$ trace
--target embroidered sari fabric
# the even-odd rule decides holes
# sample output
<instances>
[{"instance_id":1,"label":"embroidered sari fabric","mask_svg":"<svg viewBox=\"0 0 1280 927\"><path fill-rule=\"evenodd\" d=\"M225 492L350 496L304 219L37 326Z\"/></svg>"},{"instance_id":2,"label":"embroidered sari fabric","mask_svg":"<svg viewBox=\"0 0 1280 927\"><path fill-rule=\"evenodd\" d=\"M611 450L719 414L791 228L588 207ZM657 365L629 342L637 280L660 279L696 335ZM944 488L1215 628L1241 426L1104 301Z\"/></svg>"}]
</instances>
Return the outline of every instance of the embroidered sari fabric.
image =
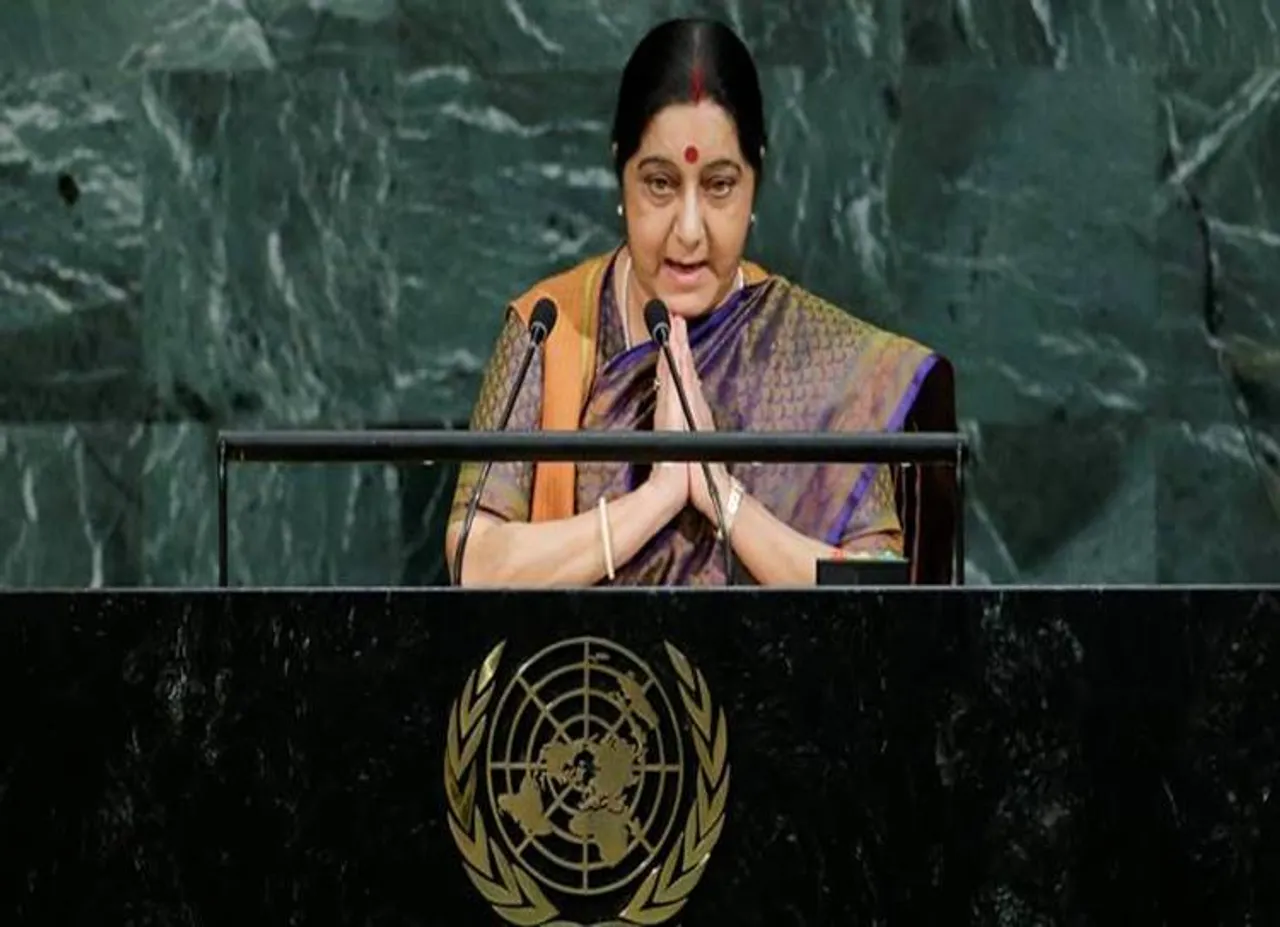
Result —
<instances>
[{"instance_id":1,"label":"embroidered sari fabric","mask_svg":"<svg viewBox=\"0 0 1280 927\"><path fill-rule=\"evenodd\" d=\"M872 327L779 276L769 276L738 291L725 304L689 325L690 347L718 431L900 431L937 357L919 344ZM846 551L902 551L903 534L896 509L893 468L883 465L761 464L729 467L747 493L796 531ZM579 425L584 430L652 430L657 348L649 341L627 349L612 283L613 263L610 259L600 289L594 372L584 400ZM722 559L717 554L713 524L689 506L657 534L628 563L617 566L615 585L718 585L724 582ZM489 364L470 425L475 430L494 429L527 343L524 322L510 308ZM529 520L537 467L531 463L495 463L481 498L480 510L504 520ZM601 496L612 500L646 480L649 468L620 463L584 463L576 466L576 512L592 510ZM540 427L545 375L537 358L514 408L510 430L535 430ZM450 519L461 519L480 471L477 463L462 466Z\"/></svg>"}]
</instances>

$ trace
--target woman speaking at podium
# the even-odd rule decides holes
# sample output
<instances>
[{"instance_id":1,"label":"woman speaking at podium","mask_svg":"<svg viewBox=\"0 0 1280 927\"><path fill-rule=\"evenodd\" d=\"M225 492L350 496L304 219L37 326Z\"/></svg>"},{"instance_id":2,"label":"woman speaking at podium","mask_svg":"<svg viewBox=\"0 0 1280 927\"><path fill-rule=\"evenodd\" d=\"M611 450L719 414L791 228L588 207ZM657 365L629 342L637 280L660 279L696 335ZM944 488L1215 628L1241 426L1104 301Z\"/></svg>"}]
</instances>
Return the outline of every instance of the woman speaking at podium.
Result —
<instances>
[{"instance_id":1,"label":"woman speaking at podium","mask_svg":"<svg viewBox=\"0 0 1280 927\"><path fill-rule=\"evenodd\" d=\"M762 98L756 68L746 47L727 25L683 18L657 26L636 47L622 74L611 138L626 240L620 247L536 285L510 306L472 417L472 429L495 430L528 341L527 327L534 303L549 296L559 308L558 320L519 393L509 429L686 429L685 416L666 361L648 334L644 307L660 298L670 312L670 345L698 430L884 431L901 429L930 374L946 367L946 361L912 341L876 329L743 258L767 153ZM463 586L718 585L725 582L715 504L699 464L495 463L483 488L460 573ZM903 555L903 529L896 508L891 466L802 464L710 469L724 515L723 536L755 584L812 585L817 561L836 551ZM461 529L481 465L461 469L445 546L453 568Z\"/></svg>"}]
</instances>

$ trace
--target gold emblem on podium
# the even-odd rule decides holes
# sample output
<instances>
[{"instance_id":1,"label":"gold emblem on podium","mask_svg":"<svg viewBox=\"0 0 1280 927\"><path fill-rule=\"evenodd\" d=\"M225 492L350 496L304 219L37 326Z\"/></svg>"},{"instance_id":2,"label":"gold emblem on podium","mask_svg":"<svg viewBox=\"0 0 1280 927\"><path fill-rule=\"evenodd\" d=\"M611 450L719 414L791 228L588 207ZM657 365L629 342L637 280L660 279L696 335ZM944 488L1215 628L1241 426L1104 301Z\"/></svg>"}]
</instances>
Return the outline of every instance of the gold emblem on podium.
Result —
<instances>
[{"instance_id":1,"label":"gold emblem on podium","mask_svg":"<svg viewBox=\"0 0 1280 927\"><path fill-rule=\"evenodd\" d=\"M504 644L499 644L469 676L449 715L444 768L449 824L471 882L500 918L523 927L617 927L661 924L678 914L701 878L723 826L729 787L726 716L715 707L703 676L673 645L664 645L680 707L642 658L607 639L583 637L555 643L531 657L500 687Z\"/></svg>"}]
</instances>

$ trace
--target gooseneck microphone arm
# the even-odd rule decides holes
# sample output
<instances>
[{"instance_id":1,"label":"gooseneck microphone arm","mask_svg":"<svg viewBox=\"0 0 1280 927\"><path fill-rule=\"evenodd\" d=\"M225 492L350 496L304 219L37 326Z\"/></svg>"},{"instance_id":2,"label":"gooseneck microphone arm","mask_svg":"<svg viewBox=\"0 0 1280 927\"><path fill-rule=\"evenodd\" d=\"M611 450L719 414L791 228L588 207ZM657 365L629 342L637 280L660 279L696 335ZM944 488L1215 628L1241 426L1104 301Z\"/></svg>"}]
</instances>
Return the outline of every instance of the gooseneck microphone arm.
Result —
<instances>
[{"instance_id":1,"label":"gooseneck microphone arm","mask_svg":"<svg viewBox=\"0 0 1280 927\"><path fill-rule=\"evenodd\" d=\"M644 320L651 338L659 347L667 361L689 431L694 433L698 430L693 417L692 410L669 343L670 337L669 311L661 299L652 299L645 305ZM717 536L724 562L725 579L726 585L734 585L731 544L725 531L725 516L720 496L716 485L712 478L709 462L704 459L699 461L717 519Z\"/></svg>"},{"instance_id":2,"label":"gooseneck microphone arm","mask_svg":"<svg viewBox=\"0 0 1280 927\"><path fill-rule=\"evenodd\" d=\"M497 431L505 431L535 355L541 347L555 325L558 313L555 303L550 298L542 298L536 304L531 314L528 330L529 340L497 426ZM453 561L452 582L453 586L461 586L462 572L465 551L485 485L494 462L486 461L474 486L461 529Z\"/></svg>"}]
</instances>

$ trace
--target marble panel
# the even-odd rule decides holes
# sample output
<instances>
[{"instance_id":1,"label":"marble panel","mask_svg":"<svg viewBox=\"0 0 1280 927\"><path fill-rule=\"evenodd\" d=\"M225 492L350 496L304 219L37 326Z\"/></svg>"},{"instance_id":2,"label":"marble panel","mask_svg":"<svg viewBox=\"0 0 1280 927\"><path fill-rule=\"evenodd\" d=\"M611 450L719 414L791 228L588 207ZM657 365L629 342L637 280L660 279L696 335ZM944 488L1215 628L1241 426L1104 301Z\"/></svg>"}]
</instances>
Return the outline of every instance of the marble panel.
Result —
<instances>
[{"instance_id":1,"label":"marble panel","mask_svg":"<svg viewBox=\"0 0 1280 927\"><path fill-rule=\"evenodd\" d=\"M1169 66L1207 69L1280 66L1280 4L1275 0L1157 0L1153 5L1160 27L1162 61Z\"/></svg>"},{"instance_id":2,"label":"marble panel","mask_svg":"<svg viewBox=\"0 0 1280 927\"><path fill-rule=\"evenodd\" d=\"M142 502L137 490L145 457L145 431L142 426L111 423L9 425L0 427L0 588L95 588L136 585L141 580Z\"/></svg>"},{"instance_id":3,"label":"marble panel","mask_svg":"<svg viewBox=\"0 0 1280 927\"><path fill-rule=\"evenodd\" d=\"M1157 579L1157 553L1162 539L1157 533L1157 444L1149 418L1137 413L1101 412L1072 420L1024 426L996 423L972 423L968 428L973 458L968 469L966 518L967 584L1153 584Z\"/></svg>"},{"instance_id":4,"label":"marble panel","mask_svg":"<svg viewBox=\"0 0 1280 927\"><path fill-rule=\"evenodd\" d=\"M143 378L141 350L143 181L140 155L134 143L138 112L135 81L67 71L0 73L0 258L0 422L138 421L152 406Z\"/></svg>"},{"instance_id":5,"label":"marble panel","mask_svg":"<svg viewBox=\"0 0 1280 927\"><path fill-rule=\"evenodd\" d=\"M899 102L894 68L889 65L868 63L820 73L804 68L770 68L763 75L769 138L764 181L757 198L757 223L748 242L748 254L774 272L779 273L873 323L897 329L916 321L900 313L889 199L894 151L899 135Z\"/></svg>"},{"instance_id":6,"label":"marble panel","mask_svg":"<svg viewBox=\"0 0 1280 927\"><path fill-rule=\"evenodd\" d=\"M1280 573L1280 416L1280 241L1275 220L1280 208L1280 70L1173 71L1161 78L1163 178L1159 198L1161 326L1169 344L1177 377L1169 381L1164 404L1170 423L1162 441L1160 512L1162 579L1183 581L1267 581Z\"/></svg>"},{"instance_id":7,"label":"marble panel","mask_svg":"<svg viewBox=\"0 0 1280 927\"><path fill-rule=\"evenodd\" d=\"M437 66L458 66L488 74L519 74L534 71L588 73L603 70L614 72L609 82L616 87L617 77L635 45L654 25L673 17L709 17L728 23L743 39L761 65L804 65L819 71L857 61L894 61L899 57L902 0L773 0L767 4L744 0L632 0L623 4L602 0L555 4L535 4L518 0L485 0L464 4L446 0L399 0L404 62L409 69Z\"/></svg>"},{"instance_id":8,"label":"marble panel","mask_svg":"<svg viewBox=\"0 0 1280 927\"><path fill-rule=\"evenodd\" d=\"M147 187L144 345L148 376L167 416L206 422L324 423L336 427L386 417L395 406L392 371L399 353L397 316L401 309L388 213L395 194L395 91L390 68L375 60L356 67L252 72L168 72L149 75L143 90Z\"/></svg>"},{"instance_id":9,"label":"marble panel","mask_svg":"<svg viewBox=\"0 0 1280 927\"><path fill-rule=\"evenodd\" d=\"M915 65L951 65L963 63L997 69L1030 65L1057 69L1111 67L1149 69L1161 63L1161 14L1152 0L906 0L903 6L903 36L905 61ZM1168 0L1181 5L1185 0Z\"/></svg>"},{"instance_id":10,"label":"marble panel","mask_svg":"<svg viewBox=\"0 0 1280 927\"><path fill-rule=\"evenodd\" d=\"M1230 420L1216 423L1178 423L1165 426L1158 435L1157 454L1158 491L1156 513L1159 536L1158 578L1165 583L1272 583L1280 573L1280 446L1269 436Z\"/></svg>"},{"instance_id":11,"label":"marble panel","mask_svg":"<svg viewBox=\"0 0 1280 927\"><path fill-rule=\"evenodd\" d=\"M532 73L515 78L486 78L466 69L423 69L400 75L402 109L395 151L399 171L393 199L394 255L399 307L393 334L399 351L392 371L398 413L411 421L429 417L466 422L508 302L547 275L618 244L622 223L615 213L617 189L609 158L608 123L612 116L613 92L600 74Z\"/></svg>"},{"instance_id":12,"label":"marble panel","mask_svg":"<svg viewBox=\"0 0 1280 927\"><path fill-rule=\"evenodd\" d=\"M317 63L371 54L391 55L400 17L396 0L119 0L107 3L96 0L9 0L0 14L0 59L7 69L31 72L66 70L104 74L122 70L134 73L159 69L246 70L270 69L305 61Z\"/></svg>"},{"instance_id":13,"label":"marble panel","mask_svg":"<svg viewBox=\"0 0 1280 927\"><path fill-rule=\"evenodd\" d=\"M962 417L993 423L1030 424L1103 412L1137 412L1151 409L1167 351L1151 334L1157 319L1157 264L1151 207L1156 188L1155 88L1149 76L1121 70L1056 72L1028 69L993 71L958 68L907 69L903 90L902 123L891 168L889 208L898 256L903 314L915 335L951 357L961 371L959 398Z\"/></svg>"}]
</instances>

